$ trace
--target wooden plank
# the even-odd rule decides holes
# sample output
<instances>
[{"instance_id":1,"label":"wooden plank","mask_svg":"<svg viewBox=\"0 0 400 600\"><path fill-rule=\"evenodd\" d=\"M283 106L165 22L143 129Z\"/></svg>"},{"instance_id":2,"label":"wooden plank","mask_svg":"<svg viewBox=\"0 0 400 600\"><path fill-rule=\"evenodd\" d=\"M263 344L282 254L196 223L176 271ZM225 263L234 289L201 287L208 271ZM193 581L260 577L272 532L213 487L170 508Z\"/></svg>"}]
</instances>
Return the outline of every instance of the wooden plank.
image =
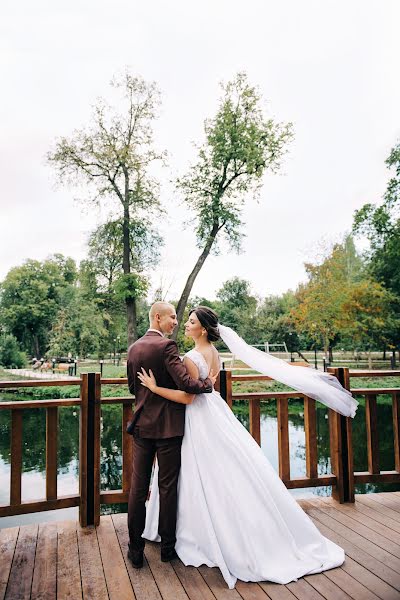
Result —
<instances>
[{"instance_id":1,"label":"wooden plank","mask_svg":"<svg viewBox=\"0 0 400 600\"><path fill-rule=\"evenodd\" d=\"M279 468L279 474L282 480L290 480L290 465L289 442L288 410L288 399L277 398L277 411L278 433L278 446Z\"/></svg>"},{"instance_id":2,"label":"wooden plank","mask_svg":"<svg viewBox=\"0 0 400 600\"><path fill-rule=\"evenodd\" d=\"M35 557L37 536L38 532L38 526L34 524L20 527L19 533L6 592L5 600L29 600L30 598Z\"/></svg>"},{"instance_id":3,"label":"wooden plank","mask_svg":"<svg viewBox=\"0 0 400 600\"><path fill-rule=\"evenodd\" d=\"M345 514L374 531L399 545L400 545L400 533L387 526L385 523L381 522L386 518L384 517L378 521L373 518L375 514L373 510L362 510L358 511L355 507L345 504L333 506L333 502L332 504L333 508Z\"/></svg>"},{"instance_id":4,"label":"wooden plank","mask_svg":"<svg viewBox=\"0 0 400 600\"><path fill-rule=\"evenodd\" d=\"M79 558L77 535L77 525L75 521L67 521L57 523L58 542L57 563L57 600L77 600L82 598L82 588L80 571Z\"/></svg>"},{"instance_id":5,"label":"wooden plank","mask_svg":"<svg viewBox=\"0 0 400 600\"><path fill-rule=\"evenodd\" d=\"M368 472L375 474L379 474L379 446L378 431L377 408L377 396L370 393L365 396L365 410L366 424L367 442L368 464Z\"/></svg>"},{"instance_id":6,"label":"wooden plank","mask_svg":"<svg viewBox=\"0 0 400 600\"><path fill-rule=\"evenodd\" d=\"M397 513L400 513L400 501L396 498L395 494L375 493L377 494L371 494L371 498L376 504L384 506L393 509L391 510Z\"/></svg>"},{"instance_id":7,"label":"wooden plank","mask_svg":"<svg viewBox=\"0 0 400 600\"><path fill-rule=\"evenodd\" d=\"M373 592L376 596L382 600L392 600L397 594L399 597L399 593L363 566L348 556L346 556L346 559L342 569L360 583Z\"/></svg>"},{"instance_id":8,"label":"wooden plank","mask_svg":"<svg viewBox=\"0 0 400 600\"><path fill-rule=\"evenodd\" d=\"M364 495L357 495L357 505L360 504L365 505L369 507L376 512L387 516L393 520L400 522L400 513L387 506L373 500L374 494L366 494Z\"/></svg>"},{"instance_id":9,"label":"wooden plank","mask_svg":"<svg viewBox=\"0 0 400 600\"><path fill-rule=\"evenodd\" d=\"M57 472L58 460L57 456L58 444L58 408L56 407L46 408L46 500L53 500L57 498Z\"/></svg>"},{"instance_id":10,"label":"wooden plank","mask_svg":"<svg viewBox=\"0 0 400 600\"><path fill-rule=\"evenodd\" d=\"M94 527L81 528L78 525L77 532L80 564L81 568L81 576L83 596L83 600L108 600L107 588L95 529Z\"/></svg>"},{"instance_id":11,"label":"wooden plank","mask_svg":"<svg viewBox=\"0 0 400 600\"><path fill-rule=\"evenodd\" d=\"M373 520L389 528L393 531L400 533L400 521L392 518L384 514L379 511L375 510L367 504L357 501L354 506L354 510L368 518Z\"/></svg>"},{"instance_id":12,"label":"wooden plank","mask_svg":"<svg viewBox=\"0 0 400 600\"><path fill-rule=\"evenodd\" d=\"M20 411L12 410L11 413L11 473L10 496L10 505L17 505L21 504L21 486L22 464L22 429L23 425L22 420L22 414Z\"/></svg>"},{"instance_id":13,"label":"wooden plank","mask_svg":"<svg viewBox=\"0 0 400 600\"><path fill-rule=\"evenodd\" d=\"M145 558L143 568L139 569L135 569L127 558L128 544L129 539L127 525L127 514L113 514L112 518L114 526L131 583L137 600L162 600L160 593L154 580L153 575Z\"/></svg>"},{"instance_id":14,"label":"wooden plank","mask_svg":"<svg viewBox=\"0 0 400 600\"><path fill-rule=\"evenodd\" d=\"M365 377L369 378L376 377L389 377L391 376L396 377L400 376L400 370L350 370L349 373L350 377L354 378L359 377Z\"/></svg>"},{"instance_id":15,"label":"wooden plank","mask_svg":"<svg viewBox=\"0 0 400 600\"><path fill-rule=\"evenodd\" d=\"M311 508L306 512L313 518L320 520L343 537L345 539L362 549L376 560L388 566L397 573L400 574L400 563L399 559L361 535L361 534L340 522L329 515L321 508Z\"/></svg>"},{"instance_id":16,"label":"wooden plank","mask_svg":"<svg viewBox=\"0 0 400 600\"><path fill-rule=\"evenodd\" d=\"M88 500L87 492L88 464L87 438L88 426L88 374L82 374L81 395L81 403L79 423L79 492L80 496L79 517L80 525L84 528L87 524Z\"/></svg>"},{"instance_id":17,"label":"wooden plank","mask_svg":"<svg viewBox=\"0 0 400 600\"><path fill-rule=\"evenodd\" d=\"M326 576L324 572L324 574L318 574L306 576L305 580L323 596L327 600L349 600L351 597Z\"/></svg>"},{"instance_id":18,"label":"wooden plank","mask_svg":"<svg viewBox=\"0 0 400 600\"><path fill-rule=\"evenodd\" d=\"M80 399L74 399L59 399L39 400L35 400L31 401L25 400L10 402L0 402L0 410L19 410L42 408L62 407L75 406L80 405Z\"/></svg>"},{"instance_id":19,"label":"wooden plank","mask_svg":"<svg viewBox=\"0 0 400 600\"><path fill-rule=\"evenodd\" d=\"M132 405L124 405L122 409L122 487L124 492L129 492L131 483L132 473L132 455L133 449L132 436L127 433L126 430L128 422L132 419Z\"/></svg>"},{"instance_id":20,"label":"wooden plank","mask_svg":"<svg viewBox=\"0 0 400 600\"><path fill-rule=\"evenodd\" d=\"M71 378L67 380L60 379L44 380L33 380L11 381L0 381L0 389L15 389L27 387L45 387L76 386L81 384L80 378Z\"/></svg>"},{"instance_id":21,"label":"wooden plank","mask_svg":"<svg viewBox=\"0 0 400 600\"><path fill-rule=\"evenodd\" d=\"M240 381L274 381L271 377L264 375L253 374L247 375L242 375L234 374L236 375L232 375L232 380L233 382Z\"/></svg>"},{"instance_id":22,"label":"wooden plank","mask_svg":"<svg viewBox=\"0 0 400 600\"><path fill-rule=\"evenodd\" d=\"M257 400L286 399L304 399L304 395L297 392L244 392L242 393L238 393L232 394L233 401L239 399L245 400L246 399L250 400L259 399Z\"/></svg>"},{"instance_id":23,"label":"wooden plank","mask_svg":"<svg viewBox=\"0 0 400 600\"><path fill-rule=\"evenodd\" d=\"M135 600L135 598L126 568L112 520L110 515L106 515L101 518L100 523L96 530L103 566L108 592L110 600Z\"/></svg>"},{"instance_id":24,"label":"wooden plank","mask_svg":"<svg viewBox=\"0 0 400 600\"><path fill-rule=\"evenodd\" d=\"M337 435L335 411L328 409L329 440L330 448L331 469L332 473L336 474L338 470L338 450L337 443L338 445Z\"/></svg>"},{"instance_id":25,"label":"wooden plank","mask_svg":"<svg viewBox=\"0 0 400 600\"><path fill-rule=\"evenodd\" d=\"M217 600L240 600L241 597L236 589L229 589L225 581L222 576L219 568L215 567L211 568L203 565L198 568L198 570Z\"/></svg>"},{"instance_id":26,"label":"wooden plank","mask_svg":"<svg viewBox=\"0 0 400 600\"><path fill-rule=\"evenodd\" d=\"M249 403L249 430L251 435L256 442L261 446L261 426L260 419L261 421L260 408L260 400L251 400Z\"/></svg>"},{"instance_id":27,"label":"wooden plank","mask_svg":"<svg viewBox=\"0 0 400 600\"><path fill-rule=\"evenodd\" d=\"M4 600L5 595L15 549L19 531L19 527L9 528L0 530L0 600Z\"/></svg>"},{"instance_id":28,"label":"wooden plank","mask_svg":"<svg viewBox=\"0 0 400 600\"><path fill-rule=\"evenodd\" d=\"M71 507L79 506L80 496L63 496L51 501L44 500L33 502L22 502L21 504L13 506L8 505L4 506L0 506L0 517L11 516L15 515L32 513Z\"/></svg>"},{"instance_id":29,"label":"wooden plank","mask_svg":"<svg viewBox=\"0 0 400 600\"><path fill-rule=\"evenodd\" d=\"M215 600L215 598L205 581L197 569L192 566L186 566L180 561L173 561L173 568L190 600ZM265 594L263 600L267 600Z\"/></svg>"},{"instance_id":30,"label":"wooden plank","mask_svg":"<svg viewBox=\"0 0 400 600\"><path fill-rule=\"evenodd\" d=\"M188 600L188 596L185 591L171 563L163 563L160 559L160 545L152 542L146 542L145 555L158 588L163 600Z\"/></svg>"},{"instance_id":31,"label":"wooden plank","mask_svg":"<svg viewBox=\"0 0 400 600\"><path fill-rule=\"evenodd\" d=\"M379 561L375 556L370 554L363 549L346 539L342 534L337 532L335 521L322 513L315 511L311 517L315 525L323 535L343 548L346 553L346 560L343 567L346 571L349 557L361 565L378 579L378 586L387 592L389 598L393 596L393 588L400 592L400 574L393 570L385 564ZM311 509L306 510L309 513ZM318 518L315 517L318 513Z\"/></svg>"},{"instance_id":32,"label":"wooden plank","mask_svg":"<svg viewBox=\"0 0 400 600\"><path fill-rule=\"evenodd\" d=\"M232 382L232 372L228 370L227 372L226 370L226 401L229 407L232 408L233 404Z\"/></svg>"},{"instance_id":33,"label":"wooden plank","mask_svg":"<svg viewBox=\"0 0 400 600\"><path fill-rule=\"evenodd\" d=\"M392 411L393 421L394 443L394 447L395 469L398 472L400 472L400 392L394 392L392 395Z\"/></svg>"},{"instance_id":34,"label":"wooden plank","mask_svg":"<svg viewBox=\"0 0 400 600\"><path fill-rule=\"evenodd\" d=\"M101 394L100 373L96 373L94 385L95 385L94 412L94 430L93 449L94 457L93 461L94 481L93 489L94 503L94 525L99 525L100 521L100 465L101 443Z\"/></svg>"},{"instance_id":35,"label":"wooden plank","mask_svg":"<svg viewBox=\"0 0 400 600\"><path fill-rule=\"evenodd\" d=\"M105 490L100 492L100 500L101 504L125 503L127 503L129 498L129 491L124 492L121 490Z\"/></svg>"},{"instance_id":36,"label":"wooden plank","mask_svg":"<svg viewBox=\"0 0 400 600\"><path fill-rule=\"evenodd\" d=\"M124 406L132 406L132 404L134 400L134 396L130 395L132 396L120 397L121 396L115 397L105 397L101 398L101 404L121 404Z\"/></svg>"},{"instance_id":37,"label":"wooden plank","mask_svg":"<svg viewBox=\"0 0 400 600\"><path fill-rule=\"evenodd\" d=\"M39 526L36 550L35 562L32 585L31 596L31 600L53 600L56 598L57 582L57 523L47 523Z\"/></svg>"},{"instance_id":38,"label":"wooden plank","mask_svg":"<svg viewBox=\"0 0 400 600\"><path fill-rule=\"evenodd\" d=\"M269 582L260 582L259 584L263 591L268 595L271 600L295 600L296 598L292 592L286 586Z\"/></svg>"},{"instance_id":39,"label":"wooden plank","mask_svg":"<svg viewBox=\"0 0 400 600\"><path fill-rule=\"evenodd\" d=\"M318 477L318 473L317 464L318 462L317 445L316 409L316 401L308 397L304 397L304 423L305 433L306 455L306 473L307 477L312 478Z\"/></svg>"},{"instance_id":40,"label":"wooden plank","mask_svg":"<svg viewBox=\"0 0 400 600\"><path fill-rule=\"evenodd\" d=\"M294 478L289 480L283 480L285 484L288 489L295 489L309 487L313 487L331 485L335 485L337 480L336 475L321 475L315 478L301 477Z\"/></svg>"},{"instance_id":41,"label":"wooden plank","mask_svg":"<svg viewBox=\"0 0 400 600\"><path fill-rule=\"evenodd\" d=\"M319 600L324 598L319 592L310 585L307 581L303 579L299 579L298 581L287 584L287 588L295 595L298 600Z\"/></svg>"},{"instance_id":42,"label":"wooden plank","mask_svg":"<svg viewBox=\"0 0 400 600\"><path fill-rule=\"evenodd\" d=\"M337 508L331 508L325 505L318 509L324 512L350 529L358 533L374 544L400 559L400 545L390 540L374 530L370 528L365 519L361 523L352 516L345 514Z\"/></svg>"},{"instance_id":43,"label":"wooden plank","mask_svg":"<svg viewBox=\"0 0 400 600\"><path fill-rule=\"evenodd\" d=\"M356 483L395 483L400 484L400 474L396 471L381 471L378 473L372 474L368 472L354 472L354 479Z\"/></svg>"},{"instance_id":44,"label":"wooden plank","mask_svg":"<svg viewBox=\"0 0 400 600\"><path fill-rule=\"evenodd\" d=\"M367 589L363 584L354 579L346 572L340 568L327 571L324 573L326 577L355 600L379 600L377 596L372 591Z\"/></svg>"}]
</instances>

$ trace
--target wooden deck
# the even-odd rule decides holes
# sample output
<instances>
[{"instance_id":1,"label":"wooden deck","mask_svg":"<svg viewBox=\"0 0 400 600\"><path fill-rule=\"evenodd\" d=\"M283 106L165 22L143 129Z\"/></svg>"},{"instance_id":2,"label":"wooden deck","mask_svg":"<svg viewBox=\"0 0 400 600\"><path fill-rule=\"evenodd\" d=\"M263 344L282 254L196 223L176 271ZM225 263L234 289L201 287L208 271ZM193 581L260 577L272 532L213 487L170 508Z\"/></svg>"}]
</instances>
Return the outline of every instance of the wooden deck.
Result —
<instances>
[{"instance_id":1,"label":"wooden deck","mask_svg":"<svg viewBox=\"0 0 400 600\"><path fill-rule=\"evenodd\" d=\"M374 599L390 600L400 598L400 492L356 496L355 505L339 504L331 498L317 498L300 502L322 533L345 549L346 559L342 567L318 575L308 576L285 586L262 582L257 584L238 582L235 590L228 589L218 569L185 567L178 559L169 564L160 562L158 544L147 543L145 552L146 560L144 568L140 570L133 569L126 557L128 538L125 514L102 516L99 527L82 529L76 522L53 522L40 525L30 525L0 530L0 600L40 599L143 600L286 600L342 600L351 598L355 600Z\"/></svg>"}]
</instances>

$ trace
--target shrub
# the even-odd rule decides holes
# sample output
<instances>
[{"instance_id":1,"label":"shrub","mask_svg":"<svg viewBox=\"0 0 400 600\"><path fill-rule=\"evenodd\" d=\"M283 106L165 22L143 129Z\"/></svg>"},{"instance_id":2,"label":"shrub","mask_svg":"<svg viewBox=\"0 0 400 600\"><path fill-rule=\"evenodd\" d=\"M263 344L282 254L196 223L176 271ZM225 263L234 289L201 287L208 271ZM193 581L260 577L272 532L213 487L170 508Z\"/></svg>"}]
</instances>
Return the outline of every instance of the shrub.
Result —
<instances>
[{"instance_id":1,"label":"shrub","mask_svg":"<svg viewBox=\"0 0 400 600\"><path fill-rule=\"evenodd\" d=\"M25 366L27 362L27 358L24 352L21 352L17 339L13 335L9 334L4 336L0 340L0 364L7 368L12 367L21 368Z\"/></svg>"}]
</instances>

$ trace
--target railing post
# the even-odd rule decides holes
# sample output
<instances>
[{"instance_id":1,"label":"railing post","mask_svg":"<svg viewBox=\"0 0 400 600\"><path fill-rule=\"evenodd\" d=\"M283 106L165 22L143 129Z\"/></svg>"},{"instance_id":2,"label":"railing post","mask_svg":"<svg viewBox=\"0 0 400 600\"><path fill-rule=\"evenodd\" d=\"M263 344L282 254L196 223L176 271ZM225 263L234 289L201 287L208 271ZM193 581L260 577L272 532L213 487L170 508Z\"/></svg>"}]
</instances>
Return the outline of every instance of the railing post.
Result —
<instances>
[{"instance_id":1,"label":"railing post","mask_svg":"<svg viewBox=\"0 0 400 600\"><path fill-rule=\"evenodd\" d=\"M230 408L232 408L233 401L232 400L232 374L231 370L227 371L224 368L220 370L219 377L219 391L221 396L227 403Z\"/></svg>"},{"instance_id":2,"label":"railing post","mask_svg":"<svg viewBox=\"0 0 400 600\"><path fill-rule=\"evenodd\" d=\"M330 442L330 448L332 472L336 475L337 481L337 485L332 488L332 496L341 503L355 501L354 492L354 473L353 458L352 435L352 423L350 417L345 417L330 409L329 414ZM328 371L335 376L345 389L350 389L349 372L349 368L329 368Z\"/></svg>"},{"instance_id":3,"label":"railing post","mask_svg":"<svg viewBox=\"0 0 400 600\"><path fill-rule=\"evenodd\" d=\"M79 446L80 454L79 476L80 486L80 510L79 520L82 527L99 524L100 518L100 438L101 390L100 373L82 374L80 421L80 442Z\"/></svg>"}]
</instances>

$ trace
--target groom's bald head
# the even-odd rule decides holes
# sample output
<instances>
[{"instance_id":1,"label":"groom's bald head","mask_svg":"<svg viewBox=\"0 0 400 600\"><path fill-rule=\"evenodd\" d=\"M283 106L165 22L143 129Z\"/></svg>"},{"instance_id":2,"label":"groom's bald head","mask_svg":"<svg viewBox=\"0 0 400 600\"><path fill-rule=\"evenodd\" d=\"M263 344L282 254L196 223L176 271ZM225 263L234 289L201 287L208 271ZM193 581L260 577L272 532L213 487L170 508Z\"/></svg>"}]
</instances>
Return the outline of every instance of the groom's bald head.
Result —
<instances>
[{"instance_id":1,"label":"groom's bald head","mask_svg":"<svg viewBox=\"0 0 400 600\"><path fill-rule=\"evenodd\" d=\"M160 331L165 335L170 335L173 331L178 323L175 308L172 304L160 301L154 303L151 307L149 313L149 320L151 329L156 329Z\"/></svg>"}]
</instances>

